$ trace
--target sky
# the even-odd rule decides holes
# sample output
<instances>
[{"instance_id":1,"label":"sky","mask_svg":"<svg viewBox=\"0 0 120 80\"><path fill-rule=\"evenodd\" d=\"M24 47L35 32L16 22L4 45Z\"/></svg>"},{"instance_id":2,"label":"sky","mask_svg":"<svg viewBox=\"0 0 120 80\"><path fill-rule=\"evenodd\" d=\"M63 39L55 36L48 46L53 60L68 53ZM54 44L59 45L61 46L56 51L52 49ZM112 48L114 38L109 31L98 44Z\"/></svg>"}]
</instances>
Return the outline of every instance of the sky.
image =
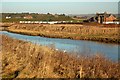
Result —
<instances>
[{"instance_id":1,"label":"sky","mask_svg":"<svg viewBox=\"0 0 120 80\"><path fill-rule=\"evenodd\" d=\"M119 2L120 0L0 0L3 2Z\"/></svg>"},{"instance_id":2,"label":"sky","mask_svg":"<svg viewBox=\"0 0 120 80\"><path fill-rule=\"evenodd\" d=\"M65 14L95 14L97 12L104 12L106 11L110 13L118 13L118 0L106 0L107 1L109 2L104 2L105 0L103 1L101 0L100 3L99 0L98 1L98 2L96 2L93 0L91 1L89 0L89 2L86 0L84 0L84 3L83 0L80 1L80 0L77 2L78 1L71 2L72 0L71 1L69 0L69 2L53 2L49 0L50 1L45 0L43 0L47 2L34 1L36 0L33 1L35 2L31 2L34 0L29 1L28 3L27 0L26 1L22 1L22 0L19 2L19 0L17 0L15 3L14 0L3 0L2 3L2 12L9 13L13 13L11 12L16 13L28 12L33 13L49 13L47 12L54 14L58 14L56 13L60 14L64 13Z\"/></svg>"}]
</instances>

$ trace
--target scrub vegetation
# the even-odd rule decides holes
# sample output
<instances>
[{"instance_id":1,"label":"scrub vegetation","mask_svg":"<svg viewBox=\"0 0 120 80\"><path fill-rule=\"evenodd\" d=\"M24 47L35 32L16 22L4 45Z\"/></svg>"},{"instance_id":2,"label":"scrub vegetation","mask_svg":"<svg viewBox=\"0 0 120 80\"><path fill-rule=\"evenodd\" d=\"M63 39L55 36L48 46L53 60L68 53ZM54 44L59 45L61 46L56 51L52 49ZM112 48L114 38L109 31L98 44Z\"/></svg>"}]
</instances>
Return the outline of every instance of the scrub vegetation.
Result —
<instances>
[{"instance_id":1,"label":"scrub vegetation","mask_svg":"<svg viewBox=\"0 0 120 80\"><path fill-rule=\"evenodd\" d=\"M88 40L97 41L109 43L120 43L119 33L120 27L120 25L104 25L96 24L96 27L94 23L90 23L92 24L51 24L53 25L47 24L14 24L4 29L6 30L6 31L18 33L27 35L40 36L54 38L65 38L69 39L84 40Z\"/></svg>"},{"instance_id":2,"label":"scrub vegetation","mask_svg":"<svg viewBox=\"0 0 120 80\"><path fill-rule=\"evenodd\" d=\"M0 35L1 36L2 36L2 43L0 43L1 46L2 44L2 54L0 54L1 57L2 55L1 61L2 59L2 78L9 78L13 79L18 78L103 78L112 78L110 79L120 78L119 62L114 62L98 54L91 56L75 55L73 52L72 54L60 51L56 51L53 47L49 47L33 44L32 43L19 40L3 35Z\"/></svg>"}]
</instances>

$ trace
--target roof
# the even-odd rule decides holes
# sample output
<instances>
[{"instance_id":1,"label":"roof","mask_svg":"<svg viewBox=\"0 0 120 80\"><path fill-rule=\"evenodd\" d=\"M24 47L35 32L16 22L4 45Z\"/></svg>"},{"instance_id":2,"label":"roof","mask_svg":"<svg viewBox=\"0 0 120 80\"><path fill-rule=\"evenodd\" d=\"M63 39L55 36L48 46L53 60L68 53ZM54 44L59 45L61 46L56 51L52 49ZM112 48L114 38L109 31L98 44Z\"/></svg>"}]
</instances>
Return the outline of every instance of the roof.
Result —
<instances>
[{"instance_id":1,"label":"roof","mask_svg":"<svg viewBox=\"0 0 120 80\"><path fill-rule=\"evenodd\" d=\"M111 15L115 17L117 17L115 15L105 12L103 13L96 13L97 16L102 15L104 15L106 17L110 17Z\"/></svg>"}]
</instances>

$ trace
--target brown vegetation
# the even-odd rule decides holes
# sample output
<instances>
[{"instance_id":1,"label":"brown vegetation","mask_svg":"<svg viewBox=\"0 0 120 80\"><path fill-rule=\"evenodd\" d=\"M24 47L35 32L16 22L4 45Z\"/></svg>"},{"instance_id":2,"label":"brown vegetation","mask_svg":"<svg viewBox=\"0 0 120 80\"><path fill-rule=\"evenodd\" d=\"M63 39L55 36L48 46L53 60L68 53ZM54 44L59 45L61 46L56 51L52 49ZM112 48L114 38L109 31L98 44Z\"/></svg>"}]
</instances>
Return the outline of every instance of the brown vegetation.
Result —
<instances>
[{"instance_id":1,"label":"brown vegetation","mask_svg":"<svg viewBox=\"0 0 120 80\"><path fill-rule=\"evenodd\" d=\"M117 62L113 62L104 58L104 57L98 55L89 57L85 56L78 56L80 57L71 54L65 53L61 51L57 51L51 48L46 47L38 45L32 44L30 42L26 42L19 40L13 39L9 37L3 35L2 38L2 42L0 45L2 45L2 77L5 78L120 78L119 64Z\"/></svg>"},{"instance_id":2,"label":"brown vegetation","mask_svg":"<svg viewBox=\"0 0 120 80\"><path fill-rule=\"evenodd\" d=\"M23 34L38 36L41 36L55 38L67 38L71 39L84 40L88 40L99 41L109 43L120 43L119 33L117 32L120 30L120 26L119 28L117 24L117 27L110 27L113 25L109 26L111 25L100 25L100 23L98 27L98 24L96 27L94 24L94 27L92 23L92 25L84 24L85 25L77 24L56 24L52 25L48 24L15 24L13 25L8 28L6 28L7 31L12 32Z\"/></svg>"}]
</instances>

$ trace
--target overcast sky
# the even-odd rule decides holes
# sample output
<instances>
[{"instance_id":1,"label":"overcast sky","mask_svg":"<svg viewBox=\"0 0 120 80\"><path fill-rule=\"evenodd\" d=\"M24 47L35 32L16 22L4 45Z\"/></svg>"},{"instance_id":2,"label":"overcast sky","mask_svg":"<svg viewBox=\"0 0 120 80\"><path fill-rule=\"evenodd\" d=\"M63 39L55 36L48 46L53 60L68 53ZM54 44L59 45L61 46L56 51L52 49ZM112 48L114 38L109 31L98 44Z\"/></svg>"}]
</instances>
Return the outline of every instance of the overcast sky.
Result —
<instances>
[{"instance_id":1,"label":"overcast sky","mask_svg":"<svg viewBox=\"0 0 120 80\"><path fill-rule=\"evenodd\" d=\"M101 0L101 2L94 2L94 0L88 2L88 0L84 0L85 1L87 2L82 2L83 0L77 0L80 2L70 2L71 1L67 2L50 2L50 0L47 2L30 2L34 0L32 0L28 2L14 2L14 0L3 0L2 3L2 12L18 12L16 13L21 12L19 13L23 12L42 13L55 13L53 14L57 13L62 14L60 13L69 14L93 14L97 12L102 12L106 11L112 13L118 13L118 0L107 0L105 1L110 1L108 2L104 2L105 0L104 1ZM27 1L29 0L25 0ZM72 1L74 0L71 0ZM113 1L115 2L112 2Z\"/></svg>"}]
</instances>

